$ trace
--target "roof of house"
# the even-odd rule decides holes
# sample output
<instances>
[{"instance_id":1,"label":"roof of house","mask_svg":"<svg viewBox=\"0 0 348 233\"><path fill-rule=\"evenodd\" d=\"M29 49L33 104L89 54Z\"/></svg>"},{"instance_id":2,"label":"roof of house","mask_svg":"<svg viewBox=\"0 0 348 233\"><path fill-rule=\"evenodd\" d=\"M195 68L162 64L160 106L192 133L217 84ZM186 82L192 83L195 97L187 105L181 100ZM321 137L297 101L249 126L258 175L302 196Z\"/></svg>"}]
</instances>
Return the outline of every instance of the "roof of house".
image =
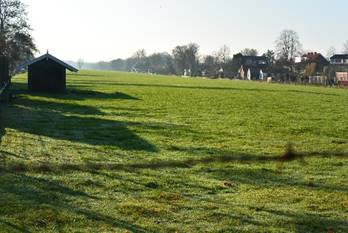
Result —
<instances>
[{"instance_id":1,"label":"roof of house","mask_svg":"<svg viewBox=\"0 0 348 233\"><path fill-rule=\"evenodd\" d=\"M304 58L312 62L316 62L329 63L329 62L321 53L311 52L306 54L305 54L301 57Z\"/></svg>"},{"instance_id":2,"label":"roof of house","mask_svg":"<svg viewBox=\"0 0 348 233\"><path fill-rule=\"evenodd\" d=\"M331 60L336 59L348 59L348 54L336 54L330 58Z\"/></svg>"},{"instance_id":3,"label":"roof of house","mask_svg":"<svg viewBox=\"0 0 348 233\"><path fill-rule=\"evenodd\" d=\"M235 54L233 58L238 58L236 59L240 58L247 59L260 60L264 60L268 59L264 56L245 56L240 53L236 54Z\"/></svg>"},{"instance_id":4,"label":"roof of house","mask_svg":"<svg viewBox=\"0 0 348 233\"><path fill-rule=\"evenodd\" d=\"M68 70L72 72L78 72L78 69L64 62L53 56L47 52L46 54L34 59L25 65L25 66L29 66L33 64L43 60L45 59L49 60L49 59L61 65L67 69Z\"/></svg>"},{"instance_id":5,"label":"roof of house","mask_svg":"<svg viewBox=\"0 0 348 233\"><path fill-rule=\"evenodd\" d=\"M244 59L248 59L259 60L264 60L268 59L264 56L243 56Z\"/></svg>"}]
</instances>

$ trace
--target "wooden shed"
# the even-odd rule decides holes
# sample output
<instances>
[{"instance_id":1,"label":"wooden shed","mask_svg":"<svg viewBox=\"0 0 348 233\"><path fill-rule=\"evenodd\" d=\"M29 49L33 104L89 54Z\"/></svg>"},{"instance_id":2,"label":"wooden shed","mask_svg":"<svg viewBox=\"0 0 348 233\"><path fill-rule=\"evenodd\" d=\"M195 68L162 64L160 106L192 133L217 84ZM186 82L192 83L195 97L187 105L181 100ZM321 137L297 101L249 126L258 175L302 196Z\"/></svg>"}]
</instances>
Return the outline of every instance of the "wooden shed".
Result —
<instances>
[{"instance_id":1,"label":"wooden shed","mask_svg":"<svg viewBox=\"0 0 348 233\"><path fill-rule=\"evenodd\" d=\"M33 60L27 64L28 68L28 85L29 91L36 92L57 93L66 92L66 69L72 72L76 72L79 70L54 57L48 53L44 55L37 58Z\"/></svg>"}]
</instances>

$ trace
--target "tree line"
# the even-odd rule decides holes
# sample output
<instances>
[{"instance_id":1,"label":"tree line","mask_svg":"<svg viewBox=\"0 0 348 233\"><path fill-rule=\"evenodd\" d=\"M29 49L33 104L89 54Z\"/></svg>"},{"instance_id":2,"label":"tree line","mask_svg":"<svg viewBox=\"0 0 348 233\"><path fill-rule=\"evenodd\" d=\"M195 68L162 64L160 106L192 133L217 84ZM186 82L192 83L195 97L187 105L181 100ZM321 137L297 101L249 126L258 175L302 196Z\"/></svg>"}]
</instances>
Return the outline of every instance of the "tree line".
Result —
<instances>
[{"instance_id":1,"label":"tree line","mask_svg":"<svg viewBox=\"0 0 348 233\"><path fill-rule=\"evenodd\" d=\"M131 57L124 59L116 59L109 62L89 63L84 63L81 59L76 64L79 68L94 69L147 73L170 75L204 76L211 77L220 77L222 71L225 76L229 77L233 77L240 68L240 64L232 57L230 46L224 45L218 50L209 55L201 55L199 45L195 43L188 43L190 44L177 46L169 53L167 52L155 53L148 55L144 49L137 50ZM274 48L268 50L261 55L258 50L253 48L245 48L235 55L252 56L263 56L267 61L269 69L272 73L280 73L284 72L284 68L289 71L294 70L295 58L301 56L304 52L298 33L293 30L283 30L275 41ZM326 56L328 58L336 53L335 47L330 47ZM348 53L348 40L344 45L343 53Z\"/></svg>"}]
</instances>

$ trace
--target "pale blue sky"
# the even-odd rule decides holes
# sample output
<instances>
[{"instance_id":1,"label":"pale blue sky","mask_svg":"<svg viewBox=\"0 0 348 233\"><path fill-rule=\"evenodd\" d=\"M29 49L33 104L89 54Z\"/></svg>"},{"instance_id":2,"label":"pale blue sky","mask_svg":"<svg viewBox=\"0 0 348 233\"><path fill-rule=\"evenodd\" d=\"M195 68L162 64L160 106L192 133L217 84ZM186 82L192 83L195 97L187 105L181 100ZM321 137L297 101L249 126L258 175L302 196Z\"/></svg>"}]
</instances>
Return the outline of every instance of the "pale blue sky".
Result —
<instances>
[{"instance_id":1,"label":"pale blue sky","mask_svg":"<svg viewBox=\"0 0 348 233\"><path fill-rule=\"evenodd\" d=\"M33 35L40 52L45 53L47 48L53 54L65 60L76 60L80 57L92 62L103 60L107 61L119 57L123 58L131 56L137 49L144 48L148 53L166 51L170 52L174 46L191 42L197 42L201 47L201 53L209 54L217 50L224 44L230 46L234 54L244 48L256 48L261 52L274 48L274 42L283 29L292 29L298 32L305 50L316 51L326 54L328 48L334 45L339 52L344 42L348 39L347 15L348 1L344 0L97 0L24 0L28 7L30 21L34 30Z\"/></svg>"}]
</instances>

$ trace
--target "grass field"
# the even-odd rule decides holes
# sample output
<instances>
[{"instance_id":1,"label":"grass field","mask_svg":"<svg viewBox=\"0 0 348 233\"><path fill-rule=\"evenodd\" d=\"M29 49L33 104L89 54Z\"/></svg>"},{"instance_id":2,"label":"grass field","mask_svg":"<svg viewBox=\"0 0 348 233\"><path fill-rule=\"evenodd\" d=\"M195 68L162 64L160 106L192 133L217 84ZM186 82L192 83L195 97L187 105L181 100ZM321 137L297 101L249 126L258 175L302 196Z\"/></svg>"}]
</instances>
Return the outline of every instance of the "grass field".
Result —
<instances>
[{"instance_id":1,"label":"grass field","mask_svg":"<svg viewBox=\"0 0 348 233\"><path fill-rule=\"evenodd\" d=\"M39 95L26 93L26 75L17 76L13 79L17 97L11 104L1 106L0 150L0 232L348 232L348 158L336 153L348 151L348 90L339 89L220 80L189 79L121 73L84 71L77 74L68 74L69 93L64 95ZM297 152L319 152L308 158L281 164L275 159L283 154L288 143L292 143Z\"/></svg>"}]
</instances>

